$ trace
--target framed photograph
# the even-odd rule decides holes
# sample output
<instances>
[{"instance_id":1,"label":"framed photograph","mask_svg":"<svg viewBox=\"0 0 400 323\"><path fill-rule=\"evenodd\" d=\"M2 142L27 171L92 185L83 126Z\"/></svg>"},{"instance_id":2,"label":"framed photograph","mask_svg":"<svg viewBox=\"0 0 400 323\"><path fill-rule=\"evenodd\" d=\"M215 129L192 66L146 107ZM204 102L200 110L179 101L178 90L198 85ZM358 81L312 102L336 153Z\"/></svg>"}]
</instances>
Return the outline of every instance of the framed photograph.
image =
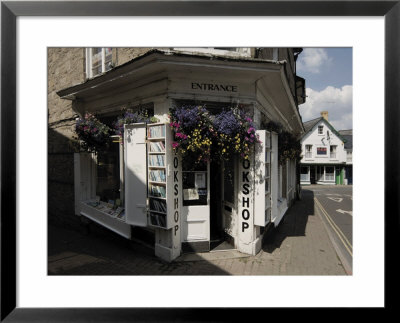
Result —
<instances>
[{"instance_id":1,"label":"framed photograph","mask_svg":"<svg viewBox=\"0 0 400 323\"><path fill-rule=\"evenodd\" d=\"M1 321L10 322L32 321L71 322L98 321L169 321L178 319L185 321L234 320L238 310L246 313L256 309L266 316L269 307L379 307L393 308L393 300L388 291L389 285L395 286L397 279L388 269L393 267L391 255L397 254L397 244L390 240L398 235L399 193L399 157L397 153L399 144L400 28L400 1L164 1L1 1L1 178L2 182L1 211ZM46 179L48 173L47 112L47 47L154 46L179 46L186 47L214 45L255 47L259 45L284 46L337 46L352 47L356 41L365 44L354 49L354 76L375 88L362 87L355 83L357 98L357 126L368 123L368 131L364 129L359 133L370 133L369 137L355 135L355 140L363 152L355 163L375 165L377 174L374 180L375 191L358 186L355 198L359 212L353 223L359 227L370 225L355 247L361 256L371 253L374 263L356 263L353 277L334 278L328 283L320 277L305 280L300 277L291 277L285 281L282 277L264 277L248 279L219 279L210 284L210 277L167 277L150 277L112 276L87 277L83 276L48 277L46 269L47 209L48 189ZM322 288L344 288L340 298L319 297ZM379 28L367 31L357 28L340 29L340 18L349 26L368 27L369 22ZM196 172L195 183L198 189L206 187L206 175ZM24 205L33 205L24 199L29 195L39 207L27 213ZM377 223L363 223L363 212L368 213L369 219L376 213ZM328 24L332 24L328 38L318 33L318 29L324 29ZM274 291L274 298L266 302L265 295L269 285ZM152 223L165 226L165 218L151 217ZM160 285L171 294L160 297ZM355 168L353 177L366 181L358 172ZM378 59L368 56L375 48ZM356 61L364 55L369 57L369 61ZM322 303L312 304L316 294ZM252 295L252 301L245 300L243 295ZM194 198L196 192L188 192L188 198ZM286 292L295 282L297 289ZM121 31L119 36L114 29L117 24ZM110 304L111 297L121 302ZM371 293L364 292L367 282ZM26 245L31 245L30 253L26 252ZM213 287L219 293L209 293ZM372 42L366 51L369 38ZM364 291L362 298L355 297ZM372 244L372 234L377 237Z\"/></svg>"}]
</instances>

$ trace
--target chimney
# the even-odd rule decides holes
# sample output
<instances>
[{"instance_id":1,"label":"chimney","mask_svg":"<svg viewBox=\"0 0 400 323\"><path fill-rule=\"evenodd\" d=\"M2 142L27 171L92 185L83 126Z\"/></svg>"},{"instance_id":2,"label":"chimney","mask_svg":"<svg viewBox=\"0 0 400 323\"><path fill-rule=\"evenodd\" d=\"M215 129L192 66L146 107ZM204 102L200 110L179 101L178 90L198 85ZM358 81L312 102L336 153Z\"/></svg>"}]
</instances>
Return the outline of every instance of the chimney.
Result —
<instances>
[{"instance_id":1,"label":"chimney","mask_svg":"<svg viewBox=\"0 0 400 323\"><path fill-rule=\"evenodd\" d=\"M328 121L328 111L322 111L321 114L322 117L327 121Z\"/></svg>"}]
</instances>

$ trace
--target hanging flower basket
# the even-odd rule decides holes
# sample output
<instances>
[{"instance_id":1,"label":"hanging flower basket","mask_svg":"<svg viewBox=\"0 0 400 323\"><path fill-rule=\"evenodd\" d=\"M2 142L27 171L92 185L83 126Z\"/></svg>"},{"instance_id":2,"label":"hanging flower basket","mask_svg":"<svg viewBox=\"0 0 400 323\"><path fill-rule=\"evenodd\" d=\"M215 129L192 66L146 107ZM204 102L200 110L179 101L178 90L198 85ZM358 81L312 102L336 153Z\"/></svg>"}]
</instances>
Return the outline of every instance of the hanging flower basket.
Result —
<instances>
[{"instance_id":1,"label":"hanging flower basket","mask_svg":"<svg viewBox=\"0 0 400 323\"><path fill-rule=\"evenodd\" d=\"M143 122L146 123L154 123L160 121L155 117L154 116L150 117L149 118L147 109L139 109L138 111L134 112L130 110L128 110L113 123L113 127L116 135L120 136L120 142L123 143L124 125L124 124L139 123Z\"/></svg>"},{"instance_id":2,"label":"hanging flower basket","mask_svg":"<svg viewBox=\"0 0 400 323\"><path fill-rule=\"evenodd\" d=\"M203 106L184 106L175 108L170 111L170 125L174 134L174 140L172 143L172 147L179 150L184 158L188 161L196 163L209 161L211 157L211 147L213 138L217 135L213 127L209 113Z\"/></svg>"},{"instance_id":3,"label":"hanging flower basket","mask_svg":"<svg viewBox=\"0 0 400 323\"><path fill-rule=\"evenodd\" d=\"M98 120L93 114L86 113L84 117L80 118L76 121L75 130L79 140L81 141L81 145L82 149L92 152L98 152L98 151L106 148L109 142L109 139L112 133L112 129L103 123Z\"/></svg>"},{"instance_id":4,"label":"hanging flower basket","mask_svg":"<svg viewBox=\"0 0 400 323\"><path fill-rule=\"evenodd\" d=\"M251 118L245 115L243 111L237 108L231 108L231 109L223 111L216 116L213 123L216 131L218 134L217 138L218 152L222 159L227 160L231 158L235 155L239 155L243 159L248 159L252 148L255 144L260 142L257 136L255 127Z\"/></svg>"},{"instance_id":5,"label":"hanging flower basket","mask_svg":"<svg viewBox=\"0 0 400 323\"><path fill-rule=\"evenodd\" d=\"M170 111L171 127L174 133L174 141L172 145L174 149L178 149L182 154L182 158L188 158L196 163L201 161L206 162L210 160L228 160L236 155L243 159L248 159L252 148L255 144L259 142L255 132L256 131L252 119L245 115L243 111L238 108L233 108L225 110L212 117L204 106L183 106L183 107L175 108Z\"/></svg>"}]
</instances>

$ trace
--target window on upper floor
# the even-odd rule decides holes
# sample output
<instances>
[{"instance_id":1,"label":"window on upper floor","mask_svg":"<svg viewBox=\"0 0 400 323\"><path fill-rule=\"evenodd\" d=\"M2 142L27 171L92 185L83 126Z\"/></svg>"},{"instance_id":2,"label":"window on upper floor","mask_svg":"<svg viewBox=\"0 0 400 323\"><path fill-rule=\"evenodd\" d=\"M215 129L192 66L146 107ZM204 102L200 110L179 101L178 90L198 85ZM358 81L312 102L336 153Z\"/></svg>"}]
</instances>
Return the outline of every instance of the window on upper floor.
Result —
<instances>
[{"instance_id":1,"label":"window on upper floor","mask_svg":"<svg viewBox=\"0 0 400 323\"><path fill-rule=\"evenodd\" d=\"M330 148L330 158L336 158L336 156L337 146L335 145L331 145Z\"/></svg>"},{"instance_id":2,"label":"window on upper floor","mask_svg":"<svg viewBox=\"0 0 400 323\"><path fill-rule=\"evenodd\" d=\"M323 126L321 125L319 126L318 127L318 133L319 135L323 135Z\"/></svg>"},{"instance_id":3,"label":"window on upper floor","mask_svg":"<svg viewBox=\"0 0 400 323\"><path fill-rule=\"evenodd\" d=\"M112 68L112 48L105 48L98 47L94 48L86 48L86 72L87 78L91 78L96 76L109 70Z\"/></svg>"},{"instance_id":4,"label":"window on upper floor","mask_svg":"<svg viewBox=\"0 0 400 323\"><path fill-rule=\"evenodd\" d=\"M305 145L305 158L312 158L312 145Z\"/></svg>"},{"instance_id":5,"label":"window on upper floor","mask_svg":"<svg viewBox=\"0 0 400 323\"><path fill-rule=\"evenodd\" d=\"M182 47L177 47L172 49L175 50L182 51L186 52L203 53L219 55L235 56L240 57L251 57L251 52L250 48L246 47L188 47L190 48Z\"/></svg>"}]
</instances>

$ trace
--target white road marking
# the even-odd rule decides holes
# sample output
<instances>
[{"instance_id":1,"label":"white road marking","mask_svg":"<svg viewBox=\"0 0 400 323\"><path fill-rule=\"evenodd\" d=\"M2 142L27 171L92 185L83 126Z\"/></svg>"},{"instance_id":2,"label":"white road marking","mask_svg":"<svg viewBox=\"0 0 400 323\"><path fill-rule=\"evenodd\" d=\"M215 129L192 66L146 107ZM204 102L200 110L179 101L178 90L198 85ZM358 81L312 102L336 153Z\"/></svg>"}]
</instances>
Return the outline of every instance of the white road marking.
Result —
<instances>
[{"instance_id":1,"label":"white road marking","mask_svg":"<svg viewBox=\"0 0 400 323\"><path fill-rule=\"evenodd\" d=\"M335 211L343 214L347 213L352 216L352 211L347 211L339 209Z\"/></svg>"},{"instance_id":2,"label":"white road marking","mask_svg":"<svg viewBox=\"0 0 400 323\"><path fill-rule=\"evenodd\" d=\"M340 202L338 203L342 202L343 198L331 197L327 197L327 198L336 202Z\"/></svg>"}]
</instances>

